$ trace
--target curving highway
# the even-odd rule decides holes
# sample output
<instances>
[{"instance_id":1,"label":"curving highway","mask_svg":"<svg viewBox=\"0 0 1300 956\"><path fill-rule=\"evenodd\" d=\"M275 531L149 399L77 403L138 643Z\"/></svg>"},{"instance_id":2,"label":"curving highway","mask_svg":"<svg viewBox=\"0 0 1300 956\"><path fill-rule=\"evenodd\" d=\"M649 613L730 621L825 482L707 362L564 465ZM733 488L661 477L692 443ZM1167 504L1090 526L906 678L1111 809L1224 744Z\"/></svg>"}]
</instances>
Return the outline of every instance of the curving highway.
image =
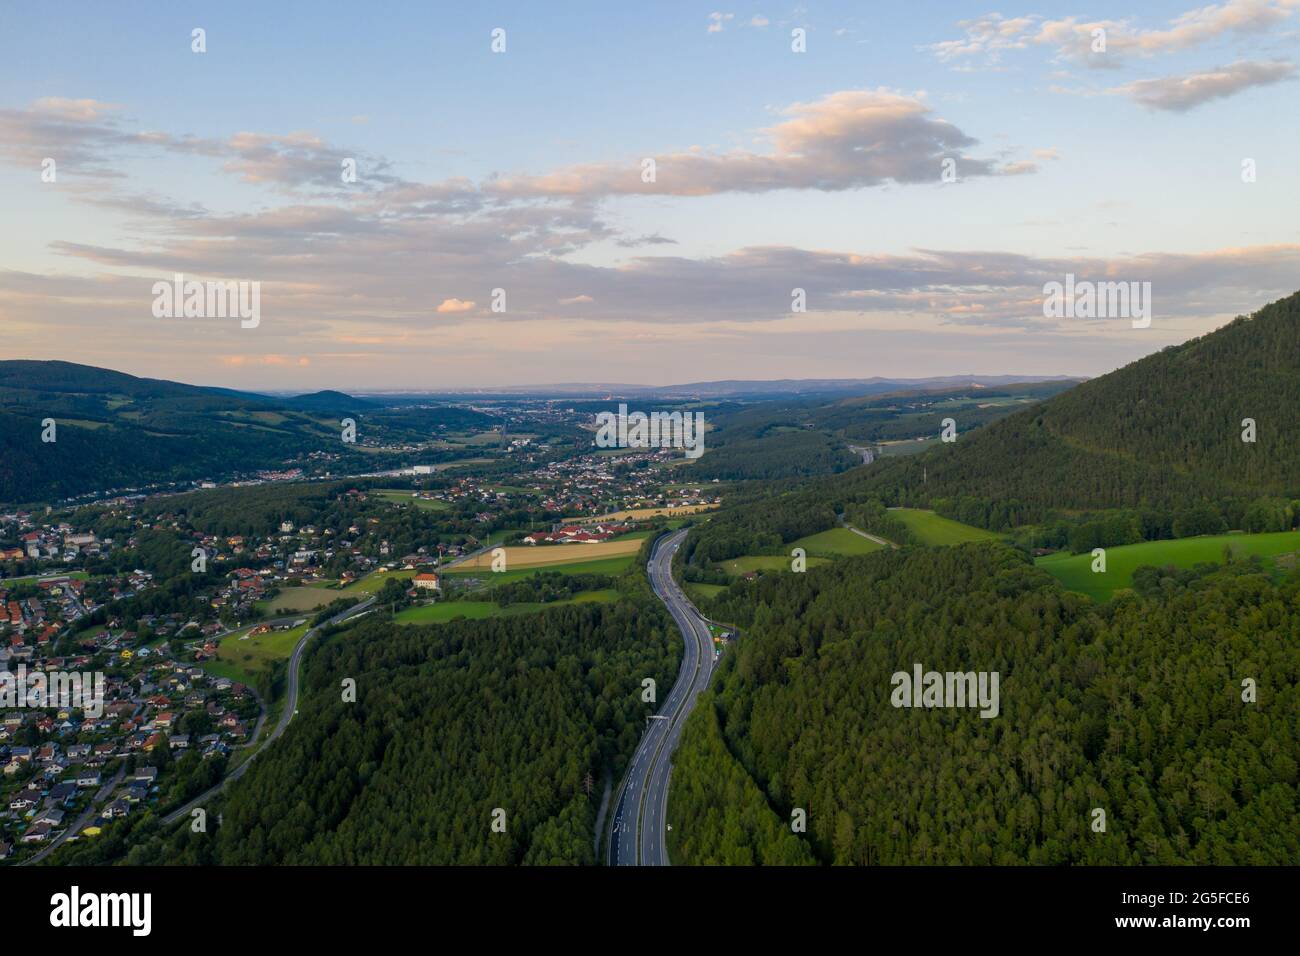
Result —
<instances>
[{"instance_id":1,"label":"curving highway","mask_svg":"<svg viewBox=\"0 0 1300 956\"><path fill-rule=\"evenodd\" d=\"M684 529L658 541L647 566L652 589L663 602L684 636L684 656L676 682L654 717L648 720L648 729L639 744L621 786L610 825L607 862L611 865L670 865L666 845L666 809L672 757L687 718L712 675L715 651L707 624L671 577L671 560L688 532Z\"/></svg>"},{"instance_id":2,"label":"curving highway","mask_svg":"<svg viewBox=\"0 0 1300 956\"><path fill-rule=\"evenodd\" d=\"M307 643L321 628L334 625L367 611L375 602L375 597L371 597L343 611L319 625L311 628L300 638L294 648L287 667L287 682L285 702L279 720L264 742L237 767L223 778L220 782L163 818L164 825L170 825L189 815L190 811L211 799L233 781L238 779L245 773L255 757L263 751L282 735L296 712L298 693L298 676L301 660ZM265 717L265 705L253 737L254 741Z\"/></svg>"}]
</instances>

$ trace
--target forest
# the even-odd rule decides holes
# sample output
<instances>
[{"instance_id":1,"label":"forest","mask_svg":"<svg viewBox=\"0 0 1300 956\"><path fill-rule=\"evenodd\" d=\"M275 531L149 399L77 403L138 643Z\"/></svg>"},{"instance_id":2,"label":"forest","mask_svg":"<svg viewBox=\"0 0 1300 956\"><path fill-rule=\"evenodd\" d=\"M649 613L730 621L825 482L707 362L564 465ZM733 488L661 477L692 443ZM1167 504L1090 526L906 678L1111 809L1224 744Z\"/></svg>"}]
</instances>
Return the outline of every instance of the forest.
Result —
<instances>
[{"instance_id":1,"label":"forest","mask_svg":"<svg viewBox=\"0 0 1300 956\"><path fill-rule=\"evenodd\" d=\"M592 864L595 819L607 778L616 781L642 732L647 705L640 701L641 680L647 676L669 686L682 652L681 636L657 603L643 593L616 604L563 606L532 615L403 628L381 618L326 637L306 659L298 715L280 740L229 790L219 809L222 821L213 833L195 834L184 826L164 832L150 816L128 840L106 833L105 858L137 864ZM348 679L355 681L355 702L345 701L341 688ZM492 829L497 809L504 811L502 832Z\"/></svg>"},{"instance_id":2,"label":"forest","mask_svg":"<svg viewBox=\"0 0 1300 956\"><path fill-rule=\"evenodd\" d=\"M888 460L845 475L844 492L859 488L894 504L926 506L935 499L965 499L973 503L960 519L997 531L1043 520L1051 511L1066 509L1151 509L1170 514L1202 504L1242 512L1262 498L1293 500L1300 496L1300 426L1294 416L1300 404L1300 292L1201 337L1165 349L967 435L958 414L959 440L922 455Z\"/></svg>"},{"instance_id":3,"label":"forest","mask_svg":"<svg viewBox=\"0 0 1300 956\"><path fill-rule=\"evenodd\" d=\"M689 721L670 795L670 814L681 822L673 859L687 864L808 861L826 864L1282 864L1300 859L1300 695L1295 682L1300 669L1300 581L1275 584L1250 563L1144 579L1141 592L1104 607L1064 591L1016 551L998 543L880 552L795 574L769 575L722 593L706 612L741 624L746 634ZM999 672L1002 714L987 721L964 709L899 709L890 704L890 675L917 662L943 670ZM807 833L791 831L794 809L807 811ZM1105 831L1095 829L1097 808L1105 813Z\"/></svg>"}]
</instances>

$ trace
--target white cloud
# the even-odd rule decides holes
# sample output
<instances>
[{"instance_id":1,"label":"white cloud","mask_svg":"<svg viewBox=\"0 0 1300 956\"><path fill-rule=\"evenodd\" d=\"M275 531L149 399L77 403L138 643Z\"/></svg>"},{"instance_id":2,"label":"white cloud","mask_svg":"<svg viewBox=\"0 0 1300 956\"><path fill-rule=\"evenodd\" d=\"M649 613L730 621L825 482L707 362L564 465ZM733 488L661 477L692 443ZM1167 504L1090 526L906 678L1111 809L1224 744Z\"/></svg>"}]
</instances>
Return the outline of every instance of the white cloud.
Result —
<instances>
[{"instance_id":1,"label":"white cloud","mask_svg":"<svg viewBox=\"0 0 1300 956\"><path fill-rule=\"evenodd\" d=\"M730 13L713 12L708 15L709 24L707 28L707 33L718 33L723 31L725 22L734 19L734 14Z\"/></svg>"},{"instance_id":2,"label":"white cloud","mask_svg":"<svg viewBox=\"0 0 1300 956\"><path fill-rule=\"evenodd\" d=\"M465 301L458 298L446 298L437 306L436 311L440 314L452 314L472 311L475 307L476 303L473 301Z\"/></svg>"},{"instance_id":3,"label":"white cloud","mask_svg":"<svg viewBox=\"0 0 1300 956\"><path fill-rule=\"evenodd\" d=\"M1269 62L1239 61L1227 66L1200 72L1138 81L1109 89L1109 93L1126 95L1138 103L1151 109L1164 111L1185 112L1212 100L1227 97L1253 87L1273 84L1295 76L1294 64L1280 61Z\"/></svg>"}]
</instances>

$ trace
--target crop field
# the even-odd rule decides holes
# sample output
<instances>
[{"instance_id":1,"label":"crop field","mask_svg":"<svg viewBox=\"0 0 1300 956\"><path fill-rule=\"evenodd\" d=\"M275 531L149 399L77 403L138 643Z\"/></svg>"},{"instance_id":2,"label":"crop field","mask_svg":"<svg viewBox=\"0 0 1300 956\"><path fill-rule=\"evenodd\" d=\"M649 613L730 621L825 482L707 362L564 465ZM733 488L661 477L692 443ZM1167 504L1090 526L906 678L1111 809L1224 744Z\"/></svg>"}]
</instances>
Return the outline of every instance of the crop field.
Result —
<instances>
[{"instance_id":1,"label":"crop field","mask_svg":"<svg viewBox=\"0 0 1300 956\"><path fill-rule=\"evenodd\" d=\"M615 521L643 520L661 516L672 517L682 517L706 511L715 510L719 506L714 504L701 504L673 507L640 508L608 513L597 517L576 517L565 520L580 523L587 523Z\"/></svg>"},{"instance_id":2,"label":"crop field","mask_svg":"<svg viewBox=\"0 0 1300 956\"><path fill-rule=\"evenodd\" d=\"M461 566L440 572L452 578L461 580L474 579L484 586L509 583L546 571L558 571L570 575L588 574L619 575L633 563L636 554L627 554L619 557L583 561L562 565L536 565L528 567L508 567L507 571L493 572L489 567L475 567Z\"/></svg>"},{"instance_id":3,"label":"crop field","mask_svg":"<svg viewBox=\"0 0 1300 956\"><path fill-rule=\"evenodd\" d=\"M636 537L624 537L610 541L588 544L543 545L535 546L525 545L504 547L506 570L540 567L559 567L621 556L633 557L641 548L644 535ZM493 556L489 550L447 570L456 572L477 571L491 571Z\"/></svg>"}]
</instances>

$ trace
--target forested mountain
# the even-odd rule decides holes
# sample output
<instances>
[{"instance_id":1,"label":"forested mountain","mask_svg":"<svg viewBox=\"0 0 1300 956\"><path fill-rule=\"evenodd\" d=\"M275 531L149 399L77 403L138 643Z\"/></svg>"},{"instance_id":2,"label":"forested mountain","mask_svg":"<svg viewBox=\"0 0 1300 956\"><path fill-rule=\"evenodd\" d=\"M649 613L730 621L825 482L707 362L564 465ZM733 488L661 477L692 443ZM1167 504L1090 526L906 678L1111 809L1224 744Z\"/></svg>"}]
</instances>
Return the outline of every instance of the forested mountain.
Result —
<instances>
[{"instance_id":1,"label":"forested mountain","mask_svg":"<svg viewBox=\"0 0 1300 956\"><path fill-rule=\"evenodd\" d=\"M1300 348L1300 292L1207 335L1163 350L966 436L958 414L959 440L913 459L881 462L871 473L854 475L864 488L897 503L918 503L964 496L1018 506L1020 521L1039 520L1048 509L1159 507L1227 497L1246 498L1300 495ZM1255 442L1243 441L1244 419L1255 422Z\"/></svg>"},{"instance_id":2,"label":"forested mountain","mask_svg":"<svg viewBox=\"0 0 1300 956\"><path fill-rule=\"evenodd\" d=\"M475 427L491 424L490 417L464 408L388 409L335 392L286 399L135 377L118 372L63 362L5 361L0 362L0 502L36 502L96 491L281 468L305 454L322 449L340 456L340 464L355 463L358 471L375 459L340 441L340 415L351 414L365 435L376 430L394 440L427 439L433 426ZM43 420L55 421L54 442L43 441Z\"/></svg>"},{"instance_id":3,"label":"forested mountain","mask_svg":"<svg viewBox=\"0 0 1300 956\"><path fill-rule=\"evenodd\" d=\"M1295 679L1300 670L1300 583L1277 585L1248 565L1168 580L1150 594L1099 607L1064 591L1009 547L985 544L879 553L795 574L770 575L733 586L711 611L746 628L686 727L670 793L673 860L683 863L1013 864L1283 864L1300 859L1300 698ZM892 707L891 676L918 663L927 670L999 672L1000 713L985 720L973 709ZM795 835L790 825L794 808L807 810L807 833ZM1246 677L1258 687L1257 703L1242 702ZM1105 810L1105 832L1093 830L1096 808Z\"/></svg>"}]
</instances>

